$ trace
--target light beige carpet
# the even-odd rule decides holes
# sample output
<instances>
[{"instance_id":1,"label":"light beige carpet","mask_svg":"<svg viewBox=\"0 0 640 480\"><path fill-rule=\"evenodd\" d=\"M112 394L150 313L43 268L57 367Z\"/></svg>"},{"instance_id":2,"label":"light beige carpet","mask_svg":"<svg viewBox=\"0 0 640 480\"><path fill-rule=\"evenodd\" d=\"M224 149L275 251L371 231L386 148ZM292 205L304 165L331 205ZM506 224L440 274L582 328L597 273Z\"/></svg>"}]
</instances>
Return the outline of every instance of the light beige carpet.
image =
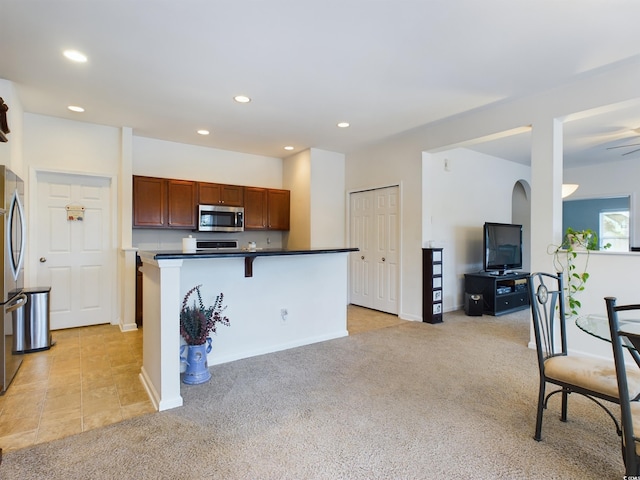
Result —
<instances>
[{"instance_id":1,"label":"light beige carpet","mask_svg":"<svg viewBox=\"0 0 640 480\"><path fill-rule=\"evenodd\" d=\"M533 440L538 374L533 350L528 349L528 311L504 317L467 317L461 312L445 315L445 323L434 325L412 322L308 346L211 367L212 379L208 384L182 387L185 407L140 417L57 441L7 453L0 468L1 479L432 479L455 478L492 479L621 479L623 474L619 441L611 421L597 406L578 396L570 396L568 424L559 421L559 396L553 399L545 416L542 443Z\"/></svg>"}]
</instances>

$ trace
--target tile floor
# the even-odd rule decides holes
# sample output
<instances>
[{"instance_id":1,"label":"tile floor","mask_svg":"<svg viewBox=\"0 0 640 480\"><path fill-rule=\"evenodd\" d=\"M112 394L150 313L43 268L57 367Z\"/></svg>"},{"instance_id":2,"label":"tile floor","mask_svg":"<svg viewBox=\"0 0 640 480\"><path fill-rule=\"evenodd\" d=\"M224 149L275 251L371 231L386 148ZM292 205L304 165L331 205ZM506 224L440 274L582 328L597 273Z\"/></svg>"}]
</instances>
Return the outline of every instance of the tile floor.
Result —
<instances>
[{"instance_id":1,"label":"tile floor","mask_svg":"<svg viewBox=\"0 0 640 480\"><path fill-rule=\"evenodd\" d=\"M73 329L52 331L52 337L55 344L50 350L26 354L16 376L5 394L0 397L0 448L9 451L67 436L121 421L127 418L155 411L139 378L142 361L142 330L122 333L116 325L100 325Z\"/></svg>"},{"instance_id":2,"label":"tile floor","mask_svg":"<svg viewBox=\"0 0 640 480\"><path fill-rule=\"evenodd\" d=\"M352 335L366 331L389 327L408 322L405 320L401 320L397 315L393 315L378 311L353 305L349 305L347 309L348 322L347 329L350 335Z\"/></svg>"},{"instance_id":3,"label":"tile floor","mask_svg":"<svg viewBox=\"0 0 640 480\"><path fill-rule=\"evenodd\" d=\"M50 350L25 354L23 362L8 390L0 399L0 448L9 451L60 438L121 421L125 419L155 411L139 378L142 361L142 330L122 333L118 326L108 325L95 326L53 331L52 336L55 344ZM397 316L356 306L348 305L348 330L351 335L374 329L384 328L403 323Z\"/></svg>"}]
</instances>

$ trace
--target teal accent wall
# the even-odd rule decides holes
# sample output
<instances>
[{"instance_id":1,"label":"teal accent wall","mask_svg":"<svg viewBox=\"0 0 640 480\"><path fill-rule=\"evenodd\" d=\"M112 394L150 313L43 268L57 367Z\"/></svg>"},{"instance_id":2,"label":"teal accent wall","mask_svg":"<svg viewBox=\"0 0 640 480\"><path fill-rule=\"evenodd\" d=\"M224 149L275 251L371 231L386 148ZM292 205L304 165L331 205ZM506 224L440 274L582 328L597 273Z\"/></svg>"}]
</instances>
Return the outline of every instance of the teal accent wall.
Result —
<instances>
[{"instance_id":1,"label":"teal accent wall","mask_svg":"<svg viewBox=\"0 0 640 480\"><path fill-rule=\"evenodd\" d=\"M605 211L629 210L630 206L629 197L616 197L612 198L587 199L577 200L563 200L563 234L569 226L575 230L581 230L590 229L596 232L599 230L599 212Z\"/></svg>"}]
</instances>

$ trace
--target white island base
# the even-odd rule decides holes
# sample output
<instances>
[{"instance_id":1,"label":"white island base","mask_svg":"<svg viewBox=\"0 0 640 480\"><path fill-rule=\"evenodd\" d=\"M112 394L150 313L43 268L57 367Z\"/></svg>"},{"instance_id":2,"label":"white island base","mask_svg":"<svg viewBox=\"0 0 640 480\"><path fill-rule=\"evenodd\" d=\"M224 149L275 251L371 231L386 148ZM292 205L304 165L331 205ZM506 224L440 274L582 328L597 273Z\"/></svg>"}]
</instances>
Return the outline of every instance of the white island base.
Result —
<instances>
[{"instance_id":1,"label":"white island base","mask_svg":"<svg viewBox=\"0 0 640 480\"><path fill-rule=\"evenodd\" d=\"M202 285L201 291L204 305L211 306L219 292L224 294L225 315L230 319L230 327L217 325L217 335L213 335L213 348L208 357L208 366L336 338L348 335L346 314L347 300L347 270L349 249L293 253L284 251L280 254L274 252L221 254L182 254L178 252L141 252L143 280L143 363L141 378L156 409L161 411L181 406L183 402L180 392L180 347L183 342L179 332L179 316L185 294L196 285Z\"/></svg>"}]
</instances>

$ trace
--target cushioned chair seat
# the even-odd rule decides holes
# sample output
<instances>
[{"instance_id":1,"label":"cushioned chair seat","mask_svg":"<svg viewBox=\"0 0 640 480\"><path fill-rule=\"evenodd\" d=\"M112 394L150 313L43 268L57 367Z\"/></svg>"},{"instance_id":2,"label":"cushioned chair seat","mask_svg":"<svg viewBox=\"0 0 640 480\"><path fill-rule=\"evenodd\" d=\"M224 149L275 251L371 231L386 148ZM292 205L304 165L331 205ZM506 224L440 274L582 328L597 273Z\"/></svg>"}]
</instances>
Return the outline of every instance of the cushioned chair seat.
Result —
<instances>
[{"instance_id":1,"label":"cushioned chair seat","mask_svg":"<svg viewBox=\"0 0 640 480\"><path fill-rule=\"evenodd\" d=\"M588 357L570 356L558 356L545 359L545 374L548 378L574 385L579 385L584 388L614 397L619 397L616 376L615 364L611 361L601 360ZM640 371L636 370L627 371L630 399L635 398L640 392ZM640 409L638 418L640 422Z\"/></svg>"}]
</instances>

